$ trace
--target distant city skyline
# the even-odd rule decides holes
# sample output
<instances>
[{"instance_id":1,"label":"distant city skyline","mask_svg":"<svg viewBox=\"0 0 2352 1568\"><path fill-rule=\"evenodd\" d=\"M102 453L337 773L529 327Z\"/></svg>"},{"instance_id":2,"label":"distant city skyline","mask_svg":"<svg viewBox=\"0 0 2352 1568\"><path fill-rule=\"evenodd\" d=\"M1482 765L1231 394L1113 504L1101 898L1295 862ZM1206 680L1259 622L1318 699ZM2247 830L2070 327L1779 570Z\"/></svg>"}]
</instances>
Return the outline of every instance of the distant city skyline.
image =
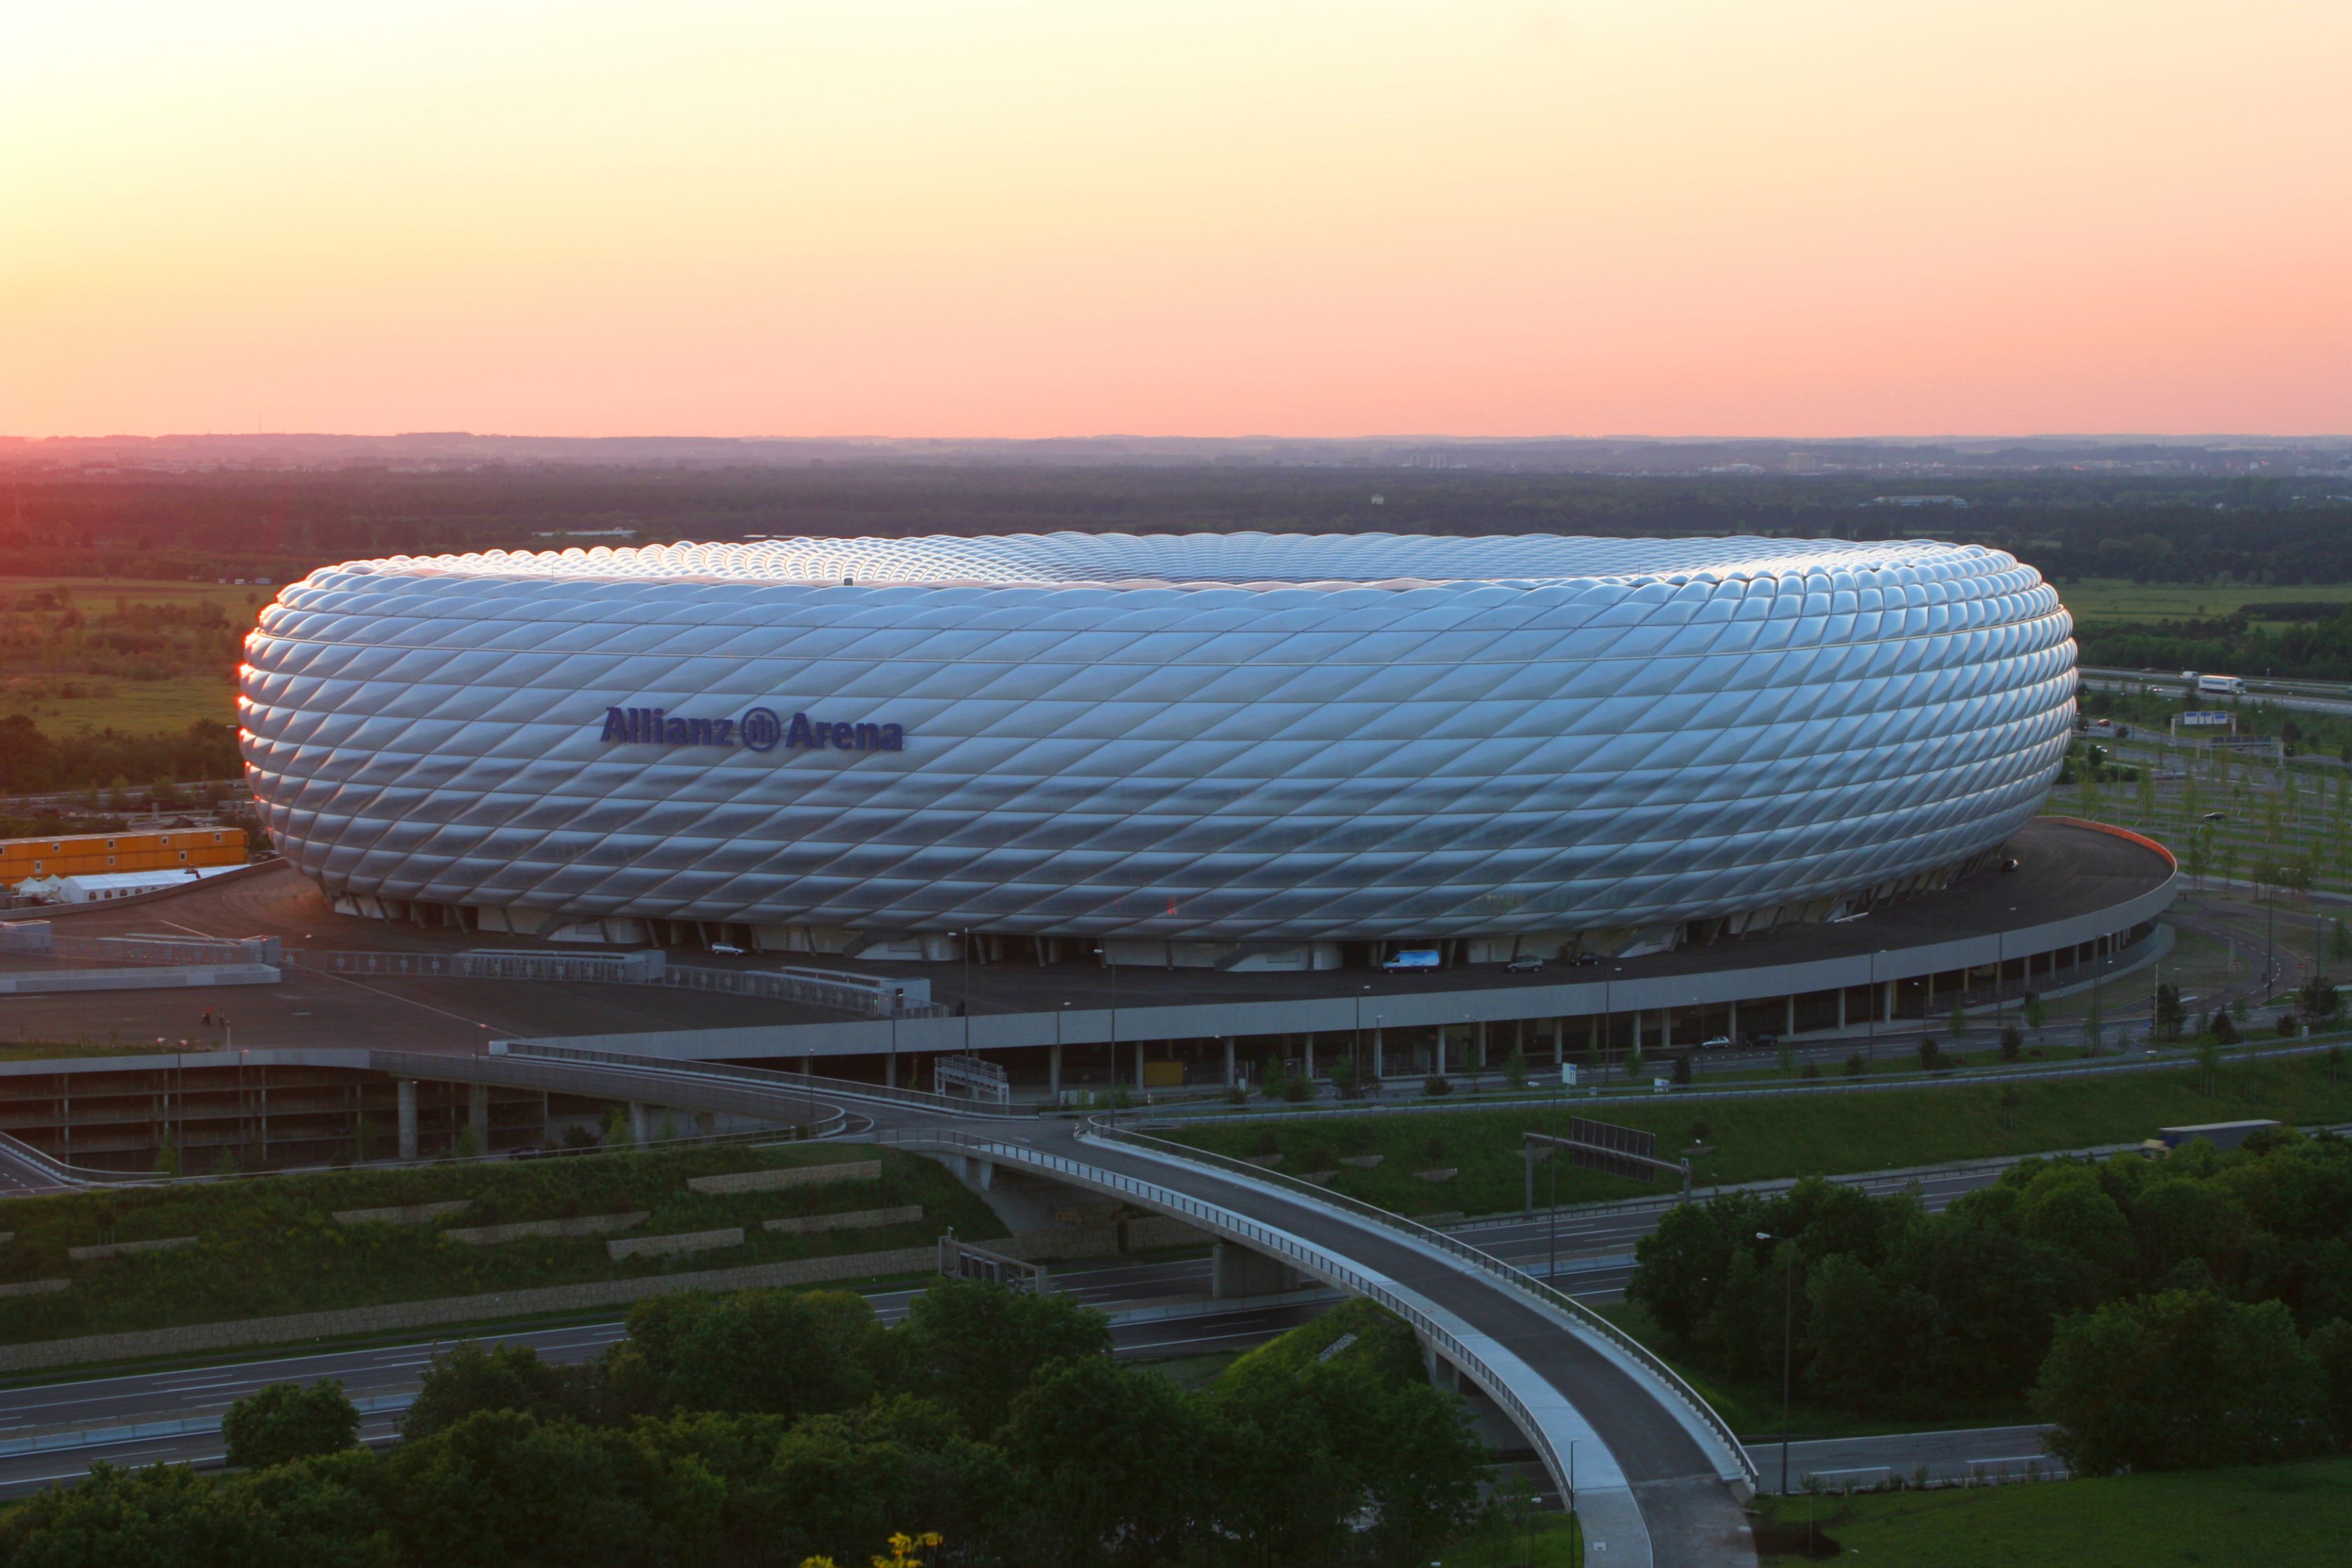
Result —
<instances>
[{"instance_id":1,"label":"distant city skyline","mask_svg":"<svg viewBox=\"0 0 2352 1568\"><path fill-rule=\"evenodd\" d=\"M1791 1L1116 6L1041 4L557 5L539 0L360 8L229 0L198 8L126 3L14 11L0 32L0 437L467 430L545 437L1260 437L1959 438L2073 431L2321 437L2352 430L2352 9L2296 4Z\"/></svg>"}]
</instances>

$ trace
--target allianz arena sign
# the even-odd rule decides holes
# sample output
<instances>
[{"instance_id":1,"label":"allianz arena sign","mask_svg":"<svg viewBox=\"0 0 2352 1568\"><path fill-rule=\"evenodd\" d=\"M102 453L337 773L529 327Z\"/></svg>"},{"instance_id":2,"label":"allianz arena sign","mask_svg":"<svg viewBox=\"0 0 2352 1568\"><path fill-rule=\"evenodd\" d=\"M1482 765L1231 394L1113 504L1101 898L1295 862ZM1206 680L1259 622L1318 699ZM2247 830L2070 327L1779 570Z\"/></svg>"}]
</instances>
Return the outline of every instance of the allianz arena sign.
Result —
<instances>
[{"instance_id":1,"label":"allianz arena sign","mask_svg":"<svg viewBox=\"0 0 2352 1568\"><path fill-rule=\"evenodd\" d=\"M600 735L603 742L638 745L736 747L764 754L782 745L786 749L903 752L906 730L898 723L812 720L806 712L793 711L788 725L772 710L755 706L736 718L669 715L661 708L608 707Z\"/></svg>"}]
</instances>

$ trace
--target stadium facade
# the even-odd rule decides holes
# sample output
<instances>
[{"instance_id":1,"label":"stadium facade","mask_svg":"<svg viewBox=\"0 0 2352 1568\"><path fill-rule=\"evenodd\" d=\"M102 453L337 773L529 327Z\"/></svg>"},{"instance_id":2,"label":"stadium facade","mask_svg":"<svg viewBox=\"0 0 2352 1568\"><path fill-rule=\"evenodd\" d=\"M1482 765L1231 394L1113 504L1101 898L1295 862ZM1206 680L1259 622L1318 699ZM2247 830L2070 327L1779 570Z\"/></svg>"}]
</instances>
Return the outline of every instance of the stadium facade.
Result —
<instances>
[{"instance_id":1,"label":"stadium facade","mask_svg":"<svg viewBox=\"0 0 2352 1568\"><path fill-rule=\"evenodd\" d=\"M2070 742L2076 689L2071 620L2040 574L2000 551L1923 541L1069 534L822 540L367 561L321 570L284 590L248 640L240 699L246 758L263 820L285 856L348 911L568 940L719 940L774 951L947 958L966 932L1047 959L1105 945L1120 963L1315 968L1444 941L1473 963L1523 952L1638 952L1792 921L1833 920L1979 866L2039 809Z\"/></svg>"}]
</instances>

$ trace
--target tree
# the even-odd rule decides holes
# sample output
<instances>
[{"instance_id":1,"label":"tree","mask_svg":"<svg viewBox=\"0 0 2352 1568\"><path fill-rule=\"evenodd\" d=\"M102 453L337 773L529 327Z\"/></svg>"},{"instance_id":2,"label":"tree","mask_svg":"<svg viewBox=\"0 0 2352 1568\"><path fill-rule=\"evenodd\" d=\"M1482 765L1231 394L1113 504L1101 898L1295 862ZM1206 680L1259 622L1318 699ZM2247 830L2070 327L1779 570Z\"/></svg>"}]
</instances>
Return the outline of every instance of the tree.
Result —
<instances>
[{"instance_id":1,"label":"tree","mask_svg":"<svg viewBox=\"0 0 2352 1568\"><path fill-rule=\"evenodd\" d=\"M2087 1009L2082 1024L2082 1032L2085 1055L2096 1056L2101 1049L2104 1042L2104 1019L2095 992Z\"/></svg>"},{"instance_id":2,"label":"tree","mask_svg":"<svg viewBox=\"0 0 2352 1568\"><path fill-rule=\"evenodd\" d=\"M2007 1026L2002 1028L1999 1042L1999 1052L2003 1062L2016 1063L2021 1057L2024 1042L2022 1033L2014 1026Z\"/></svg>"},{"instance_id":3,"label":"tree","mask_svg":"<svg viewBox=\"0 0 2352 1568\"><path fill-rule=\"evenodd\" d=\"M227 1465L239 1468L264 1468L306 1458L333 1453L355 1447L361 1416L338 1379L325 1379L308 1386L291 1384L272 1384L232 1405L222 1421Z\"/></svg>"},{"instance_id":4,"label":"tree","mask_svg":"<svg viewBox=\"0 0 2352 1568\"><path fill-rule=\"evenodd\" d=\"M1076 1565L1111 1563L1157 1563L1172 1556L1206 1503L1198 1484L1204 1434L1198 1415L1172 1382L1151 1371L1123 1367L1106 1355L1094 1355L1050 1366L1012 1402L998 1439L1022 1474L1020 1488L1034 1562Z\"/></svg>"},{"instance_id":5,"label":"tree","mask_svg":"<svg viewBox=\"0 0 2352 1568\"><path fill-rule=\"evenodd\" d=\"M2026 995L2022 1009L2022 1020L2026 1027L2032 1031L2038 1045L2041 1033L2047 1021L2047 1007L2040 994L2036 993Z\"/></svg>"},{"instance_id":6,"label":"tree","mask_svg":"<svg viewBox=\"0 0 2352 1568\"><path fill-rule=\"evenodd\" d=\"M663 1407L794 1416L843 1409L863 1401L873 1390L876 1327L870 1304L852 1292L761 1289L714 1297L690 1296L683 1311L663 1325L668 1332L656 1368ZM637 1320L631 1314L632 1341L636 1339Z\"/></svg>"},{"instance_id":7,"label":"tree","mask_svg":"<svg viewBox=\"0 0 2352 1568\"><path fill-rule=\"evenodd\" d=\"M2105 1475L2124 1468L2163 1470L2281 1461L2321 1451L2327 1443L2326 1381L2318 1359L2301 1342L2283 1303L2235 1303L2210 1291L2183 1289L2118 1300L2061 1323L2033 1393L2035 1407L2058 1427L2049 1445L2079 1475Z\"/></svg>"},{"instance_id":8,"label":"tree","mask_svg":"<svg viewBox=\"0 0 2352 1568\"><path fill-rule=\"evenodd\" d=\"M1968 1028L1967 1014L1963 1005L1956 1004L1947 1020L1947 1030L1955 1048L1958 1048L1964 1041Z\"/></svg>"},{"instance_id":9,"label":"tree","mask_svg":"<svg viewBox=\"0 0 2352 1568\"><path fill-rule=\"evenodd\" d=\"M1061 1296L1036 1297L988 1282L958 1280L934 1285L911 1302L906 1321L888 1333L887 1354L898 1385L919 1389L958 1413L974 1435L985 1437L1001 1425L1015 1399L1041 1369L1052 1363L1108 1355L1111 1345L1108 1318Z\"/></svg>"},{"instance_id":10,"label":"tree","mask_svg":"<svg viewBox=\"0 0 2352 1568\"><path fill-rule=\"evenodd\" d=\"M2159 983L2156 988L2152 1037L2167 1040L2179 1040L2183 1033L2187 1021L2187 1014L2176 984Z\"/></svg>"},{"instance_id":11,"label":"tree","mask_svg":"<svg viewBox=\"0 0 2352 1568\"><path fill-rule=\"evenodd\" d=\"M1523 1052L1515 1046L1503 1063L1503 1075L1507 1084L1513 1091L1525 1091L1528 1083L1528 1071L1527 1059Z\"/></svg>"},{"instance_id":12,"label":"tree","mask_svg":"<svg viewBox=\"0 0 2352 1568\"><path fill-rule=\"evenodd\" d=\"M178 1464L130 1471L97 1462L80 1485L42 1490L0 1515L0 1561L27 1568L396 1568L397 1557L372 1487L357 1483L374 1460L362 1452L215 1479Z\"/></svg>"},{"instance_id":13,"label":"tree","mask_svg":"<svg viewBox=\"0 0 2352 1568\"><path fill-rule=\"evenodd\" d=\"M638 1432L586 1427L568 1421L543 1422L518 1411L482 1411L432 1436L398 1445L382 1460L391 1482L393 1530L405 1561L459 1568L631 1568L705 1563L719 1537L724 1484L694 1460L664 1454Z\"/></svg>"},{"instance_id":14,"label":"tree","mask_svg":"<svg viewBox=\"0 0 2352 1568\"><path fill-rule=\"evenodd\" d=\"M564 1369L545 1362L530 1347L509 1343L488 1349L467 1340L436 1356L422 1375L418 1394L398 1423L404 1438L415 1440L447 1428L477 1411L507 1409L550 1418L565 1411L568 1379Z\"/></svg>"}]
</instances>

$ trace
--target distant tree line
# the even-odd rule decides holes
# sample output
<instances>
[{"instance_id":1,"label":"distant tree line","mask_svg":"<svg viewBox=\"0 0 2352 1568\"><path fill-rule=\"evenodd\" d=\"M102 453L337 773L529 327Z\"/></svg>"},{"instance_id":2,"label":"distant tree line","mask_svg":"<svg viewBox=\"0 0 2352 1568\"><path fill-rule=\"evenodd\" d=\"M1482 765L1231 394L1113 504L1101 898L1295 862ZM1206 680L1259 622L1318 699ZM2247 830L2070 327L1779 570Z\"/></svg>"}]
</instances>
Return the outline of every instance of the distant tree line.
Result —
<instances>
[{"instance_id":1,"label":"distant tree line","mask_svg":"<svg viewBox=\"0 0 2352 1568\"><path fill-rule=\"evenodd\" d=\"M2301 611L2325 610L2326 615L2281 616L2272 605L2261 607L2264 621L2293 622L2277 627L2252 622L2243 614L2215 619L2167 620L2156 623L2091 623L2075 629L2081 661L2094 666L2155 669L2171 673L2183 669L2352 682L2352 607L2339 605L2286 606Z\"/></svg>"},{"instance_id":2,"label":"distant tree line","mask_svg":"<svg viewBox=\"0 0 2352 1568\"><path fill-rule=\"evenodd\" d=\"M216 721L198 721L177 732L156 735L122 735L110 731L55 736L44 732L28 715L12 714L0 718L0 795L35 795L87 790L126 790L134 787L234 779L243 774L236 729Z\"/></svg>"},{"instance_id":3,"label":"distant tree line","mask_svg":"<svg viewBox=\"0 0 2352 1568\"><path fill-rule=\"evenodd\" d=\"M2057 1428L2053 1447L2079 1474L2262 1462L2352 1449L2352 1142L2260 1133L2243 1152L2221 1156L2200 1140L2166 1159L2030 1160L1933 1215L1908 1194L1876 1197L1815 1179L1774 1198L1739 1193L1671 1212L1640 1247L1631 1292L1678 1352L1744 1384L1777 1388L1787 1333L1801 1399L1875 1419L1939 1418L2026 1400Z\"/></svg>"},{"instance_id":4,"label":"distant tree line","mask_svg":"<svg viewBox=\"0 0 2352 1568\"><path fill-rule=\"evenodd\" d=\"M2169 582L2352 582L2352 532L2328 479L2006 474L1906 478L1892 474L1574 473L1386 466L903 464L879 463L698 468L491 465L476 471L401 472L360 463L339 471L17 476L0 503L0 575L296 578L320 564L369 556L805 533L822 536L1080 531L1425 531L1442 533L1762 534L1858 539L1952 537L2008 548L2058 579L2096 575ZM1875 505L1885 492L1948 491L1967 507Z\"/></svg>"},{"instance_id":5,"label":"distant tree line","mask_svg":"<svg viewBox=\"0 0 2352 1568\"><path fill-rule=\"evenodd\" d=\"M630 1313L627 1338L587 1366L553 1366L525 1347L460 1345L431 1366L396 1445L378 1454L353 1446L360 1419L337 1384L268 1389L234 1407L223 1426L233 1473L217 1479L168 1465L133 1473L98 1465L80 1486L45 1492L0 1516L0 1560L31 1568L169 1563L196 1568L647 1568L694 1563L793 1568L813 1558L862 1564L894 1534L940 1537L929 1564L1107 1565L1417 1564L1472 1519L1485 1457L1453 1397L1426 1382L1411 1331L1368 1304L1353 1303L1234 1363L1201 1392L1112 1359L1106 1318L1064 1300L957 1281L919 1295L903 1323L884 1331L863 1299L847 1293L770 1291L653 1298Z\"/></svg>"}]
</instances>

